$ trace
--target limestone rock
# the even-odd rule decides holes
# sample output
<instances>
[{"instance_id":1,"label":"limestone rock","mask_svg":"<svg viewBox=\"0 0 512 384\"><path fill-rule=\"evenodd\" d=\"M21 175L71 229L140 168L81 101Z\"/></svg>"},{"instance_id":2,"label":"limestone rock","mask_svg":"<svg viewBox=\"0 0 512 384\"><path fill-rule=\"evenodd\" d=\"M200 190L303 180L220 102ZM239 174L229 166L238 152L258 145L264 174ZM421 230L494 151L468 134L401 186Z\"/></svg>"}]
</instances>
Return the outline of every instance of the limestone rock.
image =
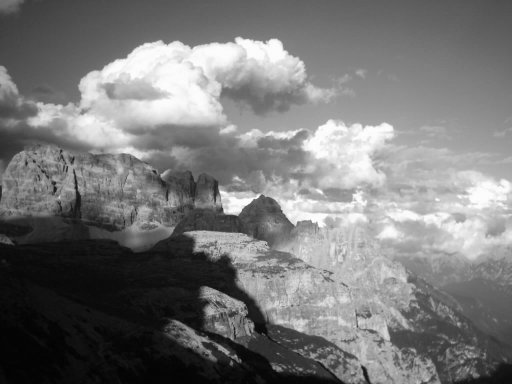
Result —
<instances>
[{"instance_id":1,"label":"limestone rock","mask_svg":"<svg viewBox=\"0 0 512 384\"><path fill-rule=\"evenodd\" d=\"M217 183L211 176L201 175L196 186L190 174L164 173L165 181L161 178L156 170L149 165L130 155L124 154L113 155L105 154L74 153L52 146L33 146L15 155L5 170L3 177L3 195L0 204L0 212L5 216L58 216L79 219L92 224L114 229L122 229L136 222L156 222L169 226L174 226L184 217L185 213L194 208L196 200L200 207L218 211L222 209Z\"/></svg>"},{"instance_id":2,"label":"limestone rock","mask_svg":"<svg viewBox=\"0 0 512 384\"><path fill-rule=\"evenodd\" d=\"M195 190L195 208L206 208L213 209L216 211L223 212L221 198L218 186L218 181L212 177L204 173L200 174L197 180Z\"/></svg>"},{"instance_id":3,"label":"limestone rock","mask_svg":"<svg viewBox=\"0 0 512 384\"><path fill-rule=\"evenodd\" d=\"M268 336L256 330L251 319L256 309L249 295L237 286L237 267L224 254L225 249L242 250L242 260L252 260L253 250L268 249L264 242L256 242L242 235L245 240L225 242L215 245L207 235L196 250L192 237L182 236L174 237L164 244L176 246L159 251L135 254L111 241L74 241L12 247L0 245L1 256L7 260L0 268L0 334L4 342L0 346L0 369L7 382L122 382L143 383L147 382L252 383L311 382L332 383L339 382L329 368L350 379L346 383L364 383L362 371L354 358L329 343L294 331L293 340L283 327L278 333L271 329ZM201 252L206 246L206 241L213 252L211 257ZM263 269L270 266L261 259ZM224 234L237 238L238 234Z\"/></svg>"},{"instance_id":4,"label":"limestone rock","mask_svg":"<svg viewBox=\"0 0 512 384\"><path fill-rule=\"evenodd\" d=\"M369 363L376 359L382 362L392 359L383 351L390 348L389 342L398 347L403 364L410 360L423 367L417 371L420 376L430 376L433 381L431 365L420 362L432 360L442 382L446 382L450 378L460 381L489 374L500 360L507 359L507 353L498 345L480 332L466 319L452 308L455 301L408 272L401 264L392 261L383 255L378 245L363 226L353 226L349 228L319 228L311 223L299 223L292 233L292 239L288 246L289 250L312 265L332 271L335 277L350 287L356 310L357 328L377 333L385 341L379 355L374 351L375 357L368 357L374 343L368 344L368 338L363 338L351 348L350 342L344 347L365 362L372 383L384 374L378 366ZM453 362L443 357L447 355L453 356ZM410 350L415 350L415 357L411 357ZM455 344L457 352L453 351Z\"/></svg>"},{"instance_id":5,"label":"limestone rock","mask_svg":"<svg viewBox=\"0 0 512 384\"><path fill-rule=\"evenodd\" d=\"M293 224L287 219L278 203L272 198L261 195L254 200L242 210L239 217L243 224L245 233L256 239L267 241L270 246L277 247L281 244L286 242L290 233L293 228Z\"/></svg>"},{"instance_id":6,"label":"limestone rock","mask_svg":"<svg viewBox=\"0 0 512 384\"><path fill-rule=\"evenodd\" d=\"M195 209L187 214L177 225L174 230L173 235L177 235L186 232L201 230L206 231L231 232L243 232L243 227L238 217L234 215L227 215L221 212L216 212L211 210L199 209Z\"/></svg>"},{"instance_id":7,"label":"limestone rock","mask_svg":"<svg viewBox=\"0 0 512 384\"><path fill-rule=\"evenodd\" d=\"M231 296L240 299L239 291L247 292L254 302L248 304L249 314L259 330L267 324L279 325L312 336L318 336L331 342L334 349L326 348L335 356L347 356L345 361L348 371L334 366L333 370L339 379L349 382L364 382L364 375L359 366L365 366L373 383L384 383L388 382L403 383L417 382L422 383L439 383L435 367L431 360L417 354L412 350L405 353L391 343L385 317L377 321L377 316L358 327L360 314L357 309L358 301L353 298L354 292L351 288L338 280L333 273L314 268L288 253L276 251L269 248L266 242L254 240L243 234L200 231L186 233L182 236L168 239L161 242L152 250L157 253L173 254L173 257L182 258L187 257L187 250L193 243L193 252L216 262L223 260L232 267L238 290L225 292ZM330 360L320 352L322 348L316 347L316 353L309 354L300 348L295 350L326 365ZM378 352L385 345L386 354L380 356ZM380 333L375 330L385 329ZM410 367L415 367L411 372Z\"/></svg>"}]
</instances>

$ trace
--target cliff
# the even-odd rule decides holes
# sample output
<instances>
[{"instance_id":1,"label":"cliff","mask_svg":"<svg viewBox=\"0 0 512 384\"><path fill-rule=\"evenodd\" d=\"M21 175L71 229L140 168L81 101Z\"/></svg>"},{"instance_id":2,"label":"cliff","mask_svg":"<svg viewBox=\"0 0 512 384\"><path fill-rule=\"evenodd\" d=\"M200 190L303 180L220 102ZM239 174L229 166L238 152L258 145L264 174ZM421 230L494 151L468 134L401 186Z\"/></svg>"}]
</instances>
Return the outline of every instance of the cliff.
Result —
<instances>
[{"instance_id":1,"label":"cliff","mask_svg":"<svg viewBox=\"0 0 512 384\"><path fill-rule=\"evenodd\" d=\"M33 146L15 155L4 172L2 183L3 190L0 211L3 216L31 216L48 217L57 216L81 220L91 224L117 230L122 229L136 223L147 223L154 222L173 227L184 217L187 212L196 207L218 211L223 211L217 181L209 175L201 174L195 183L191 174L181 174L166 171L161 178L156 169L132 156L125 154L112 155L104 154L75 153L52 146Z\"/></svg>"}]
</instances>

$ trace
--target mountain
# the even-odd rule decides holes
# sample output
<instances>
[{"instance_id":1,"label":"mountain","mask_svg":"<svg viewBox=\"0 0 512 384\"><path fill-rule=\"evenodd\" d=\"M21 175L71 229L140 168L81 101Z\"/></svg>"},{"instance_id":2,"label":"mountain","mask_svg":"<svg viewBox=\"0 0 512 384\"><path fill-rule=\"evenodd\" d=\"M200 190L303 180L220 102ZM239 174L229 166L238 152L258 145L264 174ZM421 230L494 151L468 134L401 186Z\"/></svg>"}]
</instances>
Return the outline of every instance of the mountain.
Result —
<instances>
[{"instance_id":1,"label":"mountain","mask_svg":"<svg viewBox=\"0 0 512 384\"><path fill-rule=\"evenodd\" d=\"M476 328L460 311L464 309L459 300L437 289L385 255L365 226L355 225L345 228L321 228L313 222L290 223L274 198L258 196L238 217L224 214L216 180L204 174L195 181L191 173L168 170L160 175L152 167L128 155L72 154L54 147L34 147L16 155L6 172L0 229L6 235L0 245L0 331L4 342L0 344L0 381L9 383L122 382L168 382L269 383L445 383L492 379L495 371L505 376L512 356L509 348ZM91 239L99 231L129 235L131 242L146 245L136 253L109 239ZM152 238L150 247L144 236L165 226L168 231ZM44 225L36 218L25 215L43 215Z\"/></svg>"},{"instance_id":2,"label":"mountain","mask_svg":"<svg viewBox=\"0 0 512 384\"><path fill-rule=\"evenodd\" d=\"M0 205L1 229L10 226L6 231L12 231L13 226L25 227L27 231L20 236L15 236L18 243L29 243L67 239L111 238L135 249L148 247L168 236L189 211L198 208L219 212L223 210L217 180L206 174L200 174L195 182L192 173L167 170L160 176L156 169L134 157L126 154L113 155L70 152L54 146L35 145L13 156L4 173L2 183L3 190Z\"/></svg>"},{"instance_id":3,"label":"mountain","mask_svg":"<svg viewBox=\"0 0 512 384\"><path fill-rule=\"evenodd\" d=\"M272 198L261 195L255 199L243 209L238 216L244 227L244 232L252 237L266 241L271 246L276 247L286 242L290 233L294 226L283 213L278 203Z\"/></svg>"},{"instance_id":4,"label":"mountain","mask_svg":"<svg viewBox=\"0 0 512 384\"><path fill-rule=\"evenodd\" d=\"M334 277L350 287L352 300L356 309L357 327L368 329L380 335L402 350L414 350L423 358L432 360L442 382L460 381L483 376L490 373L502 361L510 361L512 350L507 346L488 336L472 324L462 313L463 307L450 296L435 288L383 254L378 245L363 226L354 225L348 228L320 228L310 221L298 222L296 227L291 231L287 246L280 248L285 249L314 267L331 271ZM365 352L354 348L351 352L362 359ZM371 360L379 361L378 355Z\"/></svg>"},{"instance_id":5,"label":"mountain","mask_svg":"<svg viewBox=\"0 0 512 384\"><path fill-rule=\"evenodd\" d=\"M419 257L403 256L397 259L410 270L449 294L455 299L463 314L467 317L484 332L512 346L512 263L510 249L508 254L504 254L499 257L489 256L480 258L474 261L470 261L460 256L442 254L431 257Z\"/></svg>"},{"instance_id":6,"label":"mountain","mask_svg":"<svg viewBox=\"0 0 512 384\"><path fill-rule=\"evenodd\" d=\"M200 232L172 239L172 251L162 250L136 254L112 241L93 240L14 246L0 245L2 260L0 267L0 327L3 341L0 345L0 378L7 383L94 383L98 382L151 383L175 382L224 383L338 382L334 372L354 383L365 383L363 371L355 358L345 353L331 343L288 329L269 324L264 333L254 325L253 318L262 326L263 317L251 298L237 285L235 265L228 255L202 253L199 249L218 235L213 232L206 234ZM241 262L246 266L240 270L276 281L280 278L273 270L273 258L250 267L246 264L255 253L251 250ZM263 244L255 244L263 257L266 251ZM253 240L246 238L238 239L238 245ZM204 244L199 248L195 247L194 240Z\"/></svg>"}]
</instances>

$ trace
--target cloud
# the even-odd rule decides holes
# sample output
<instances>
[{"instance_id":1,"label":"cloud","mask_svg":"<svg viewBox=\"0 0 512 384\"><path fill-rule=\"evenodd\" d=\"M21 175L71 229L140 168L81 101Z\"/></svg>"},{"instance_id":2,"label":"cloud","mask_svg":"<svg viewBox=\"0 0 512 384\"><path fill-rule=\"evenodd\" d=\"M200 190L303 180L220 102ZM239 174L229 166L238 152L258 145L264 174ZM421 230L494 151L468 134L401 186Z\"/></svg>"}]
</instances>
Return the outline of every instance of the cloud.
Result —
<instances>
[{"instance_id":1,"label":"cloud","mask_svg":"<svg viewBox=\"0 0 512 384\"><path fill-rule=\"evenodd\" d=\"M17 87L8 73L6 68L0 65L0 119L4 120L23 119L37 113L37 109L34 103L26 100L19 94Z\"/></svg>"},{"instance_id":2,"label":"cloud","mask_svg":"<svg viewBox=\"0 0 512 384\"><path fill-rule=\"evenodd\" d=\"M1 0L0 3L0 14L3 13L8 14L17 12L20 8L23 3L24 3L24 0Z\"/></svg>"},{"instance_id":3,"label":"cloud","mask_svg":"<svg viewBox=\"0 0 512 384\"><path fill-rule=\"evenodd\" d=\"M299 127L286 131L255 129L247 131L230 123L221 102L231 97L259 114L284 111L295 105L328 101L343 93L350 76L339 79L333 88L320 88L311 84L302 61L288 53L277 39L261 42L238 38L233 42L223 44L215 43L191 47L178 42L167 44L160 42L144 44L126 56L84 76L80 83L81 101L77 104L52 104L52 90L46 86L38 90L37 101L22 96L5 68L0 66L0 150L5 160L24 145L35 141L52 143L76 150L116 152L127 152L150 162L162 171L169 168L214 174L223 187L223 200L227 213L239 210L260 193L276 198L292 221L311 219L323 225L349 225L365 223L375 229L376 236L398 253L429 254L433 252L460 253L471 259L512 243L512 184L506 179L495 179L476 170L479 166L509 161L483 152L456 153L446 148L433 148L426 145L406 146L394 144L396 132L391 125L384 123L378 125L348 124L331 119L318 127ZM446 138L448 133L444 127L424 126L419 131L428 138Z\"/></svg>"},{"instance_id":4,"label":"cloud","mask_svg":"<svg viewBox=\"0 0 512 384\"><path fill-rule=\"evenodd\" d=\"M448 140L452 140L452 136L448 133L448 129L446 127L442 126L436 126L426 125L419 128L420 132L426 135L429 139Z\"/></svg>"},{"instance_id":5,"label":"cloud","mask_svg":"<svg viewBox=\"0 0 512 384\"><path fill-rule=\"evenodd\" d=\"M80 82L81 99L80 107L90 113L108 120L125 130L135 132L161 125L202 126L223 126L227 124L220 97L226 97L249 106L255 113L263 114L273 111L284 112L294 105L309 103L328 102L339 93L336 88L319 88L309 82L304 62L288 53L278 39L262 42L238 37L231 43L214 43L190 47L178 41L166 44L161 41L145 44L132 51L126 58L117 60L107 65L103 69L89 73Z\"/></svg>"},{"instance_id":6,"label":"cloud","mask_svg":"<svg viewBox=\"0 0 512 384\"><path fill-rule=\"evenodd\" d=\"M375 187L383 186L386 178L385 174L376 168L372 157L379 152L394 135L394 131L391 125L384 123L377 126L363 126L357 123L347 127L342 121L329 120L317 129L313 135L304 143L304 149L310 153L315 160L313 165L309 165L310 173L319 174L318 185L322 188L335 188L348 189L358 187L365 184Z\"/></svg>"},{"instance_id":7,"label":"cloud","mask_svg":"<svg viewBox=\"0 0 512 384\"><path fill-rule=\"evenodd\" d=\"M359 78L365 79L367 75L368 71L365 69L360 68L355 71L356 76L361 77Z\"/></svg>"},{"instance_id":8,"label":"cloud","mask_svg":"<svg viewBox=\"0 0 512 384\"><path fill-rule=\"evenodd\" d=\"M512 183L505 179L497 181L478 172L474 171L461 171L456 176L459 182L464 187L464 192L457 197L466 200L470 207L481 208L497 207L506 208L508 202L512 202Z\"/></svg>"},{"instance_id":9,"label":"cloud","mask_svg":"<svg viewBox=\"0 0 512 384\"><path fill-rule=\"evenodd\" d=\"M392 248L394 254L431 256L437 253L462 255L473 260L480 256L495 253L511 244L512 225L511 211L512 199L512 185L508 180L502 179L497 180L474 169L463 169L468 166L475 167L479 161L488 161L488 157L481 153L458 154L444 148L412 147L407 148L390 145L387 149L385 160L379 163L387 176L386 189L370 194L368 208L365 213L371 217L379 239Z\"/></svg>"},{"instance_id":10,"label":"cloud","mask_svg":"<svg viewBox=\"0 0 512 384\"><path fill-rule=\"evenodd\" d=\"M225 163L226 155L217 152L219 147L243 158L243 152L225 147L239 141L236 137L236 127L229 122L222 105L223 98L234 98L261 114L286 110L292 106L307 103L327 102L340 93L338 88L319 88L309 81L303 61L287 52L279 40L273 39L265 42L236 38L234 42L208 44L190 47L178 41L167 44L160 41L139 46L124 58L113 61L100 70L93 71L84 76L79 83L81 98L78 104L57 104L54 90L46 86L36 88L32 95L38 102L23 98L4 67L0 67L0 115L3 119L0 128L0 135L8 135L14 150L20 150L31 136L41 141L52 141L62 145L74 142L73 146L93 151L131 152L147 159L156 159L164 163L166 154L170 163L177 161L176 153L200 164L205 155L195 151L199 148Z\"/></svg>"}]
</instances>

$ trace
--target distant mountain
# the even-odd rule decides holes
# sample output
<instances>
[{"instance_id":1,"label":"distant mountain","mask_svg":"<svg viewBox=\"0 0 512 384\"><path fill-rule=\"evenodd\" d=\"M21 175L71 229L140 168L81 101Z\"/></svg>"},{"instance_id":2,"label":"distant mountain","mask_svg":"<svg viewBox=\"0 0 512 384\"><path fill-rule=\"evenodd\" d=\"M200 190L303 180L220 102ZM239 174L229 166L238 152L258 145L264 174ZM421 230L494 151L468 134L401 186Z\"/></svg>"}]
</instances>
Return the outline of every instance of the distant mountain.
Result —
<instances>
[{"instance_id":1,"label":"distant mountain","mask_svg":"<svg viewBox=\"0 0 512 384\"><path fill-rule=\"evenodd\" d=\"M462 313L484 332L512 346L512 251L509 258L506 253L500 257L489 256L480 258L472 262L460 256L443 254L430 257L419 257L403 256L397 259L410 270L449 294L456 299Z\"/></svg>"}]
</instances>

